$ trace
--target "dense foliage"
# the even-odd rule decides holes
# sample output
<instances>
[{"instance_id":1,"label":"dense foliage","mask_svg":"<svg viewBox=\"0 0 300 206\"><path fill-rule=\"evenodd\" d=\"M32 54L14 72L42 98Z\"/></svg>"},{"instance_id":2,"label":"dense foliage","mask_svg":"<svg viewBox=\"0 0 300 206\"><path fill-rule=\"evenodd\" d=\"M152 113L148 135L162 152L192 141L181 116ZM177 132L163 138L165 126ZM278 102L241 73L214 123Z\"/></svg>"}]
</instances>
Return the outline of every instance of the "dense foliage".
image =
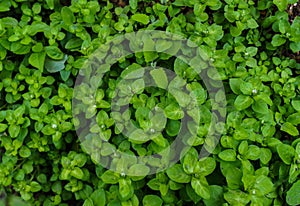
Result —
<instances>
[{"instance_id":1,"label":"dense foliage","mask_svg":"<svg viewBox=\"0 0 300 206\"><path fill-rule=\"evenodd\" d=\"M0 0L0 7L0 182L0 205L54 205L115 206L207 205L300 205L300 140L299 136L300 114L300 70L299 58L300 44L300 17L292 16L289 9L298 0L145 0L113 1L79 0ZM91 96L83 97L74 91L77 76L82 72L85 63L97 48L117 36L140 30L155 30L171 32L194 42L201 53L201 58L209 62L218 72L223 84L226 94L216 93L213 102L205 84L193 68L198 62L185 62L174 56L165 54L179 51L184 55L188 55L189 49L177 47L167 41L156 42L143 41L143 37L135 39L146 50L121 59L106 71L101 84ZM114 150L141 156L156 154L168 147L180 132L181 120L188 116L199 120L198 128L191 139L182 139L182 145L191 146L176 164L166 170L150 174L150 166L159 166L166 163L164 159L151 159L140 163L135 157L114 162L116 170L109 170L97 160L98 155L105 157L111 155ZM199 158L199 153L203 148L211 131L221 133L220 141L208 157ZM73 99L82 100L86 123L73 116L72 103ZM145 87L145 79L140 78L139 68L147 66L154 69L147 72L158 87ZM126 111L111 112L112 101L118 88L119 105L130 103ZM93 116L99 127L91 127L84 138L78 136L75 127L86 127ZM195 95L197 105L200 109L200 118L189 106L191 99L182 90L189 91ZM164 70L155 67L167 68L186 82L170 78ZM226 111L219 108L217 116L211 111L226 99ZM125 130L129 123L141 129L131 133ZM211 127L211 122L217 118L225 118L225 122ZM142 139L142 132L156 133L149 139ZM89 92L89 88L81 85L76 91ZM98 153L90 154L88 148L92 145ZM207 72L208 77L213 79L215 74ZM118 55L119 49L115 48L111 52ZM171 86L176 92L168 92ZM138 175L127 175L138 171ZM188 130L195 125L188 124Z\"/></svg>"}]
</instances>

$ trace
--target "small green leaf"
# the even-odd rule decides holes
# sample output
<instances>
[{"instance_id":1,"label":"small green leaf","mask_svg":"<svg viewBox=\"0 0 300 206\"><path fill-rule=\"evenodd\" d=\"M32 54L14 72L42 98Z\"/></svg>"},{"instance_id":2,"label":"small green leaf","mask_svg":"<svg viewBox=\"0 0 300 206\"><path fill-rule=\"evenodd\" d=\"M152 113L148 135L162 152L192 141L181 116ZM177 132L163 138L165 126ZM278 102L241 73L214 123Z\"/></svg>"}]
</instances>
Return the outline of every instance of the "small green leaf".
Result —
<instances>
[{"instance_id":1,"label":"small green leaf","mask_svg":"<svg viewBox=\"0 0 300 206\"><path fill-rule=\"evenodd\" d=\"M191 179L191 176L190 176L184 172L183 167L182 169L182 165L178 164L175 164L175 165L168 169L167 172L168 177L175 182L182 183L189 183Z\"/></svg>"},{"instance_id":2,"label":"small green leaf","mask_svg":"<svg viewBox=\"0 0 300 206\"><path fill-rule=\"evenodd\" d=\"M131 195L132 189L131 184L131 180L129 179L120 178L118 182L119 182L119 193L122 199L127 199L129 195L130 197Z\"/></svg>"},{"instance_id":3,"label":"small green leaf","mask_svg":"<svg viewBox=\"0 0 300 206\"><path fill-rule=\"evenodd\" d=\"M258 192L259 195L266 195L273 191L274 190L274 186L270 178L266 176L262 175L261 175L257 177L255 183L254 187Z\"/></svg>"},{"instance_id":4,"label":"small green leaf","mask_svg":"<svg viewBox=\"0 0 300 206\"><path fill-rule=\"evenodd\" d=\"M205 177L201 176L200 175L200 179L196 178L193 177L191 181L191 185L192 187L198 195L205 199L210 199L210 192L208 183Z\"/></svg>"},{"instance_id":5,"label":"small green leaf","mask_svg":"<svg viewBox=\"0 0 300 206\"><path fill-rule=\"evenodd\" d=\"M37 68L41 71L43 71L45 60L46 53L45 52L41 52L39 53L32 53L29 58L29 63L33 66Z\"/></svg>"},{"instance_id":6,"label":"small green leaf","mask_svg":"<svg viewBox=\"0 0 300 206\"><path fill-rule=\"evenodd\" d=\"M226 200L229 204L230 205L246 205L250 202L250 198L249 194L243 192L239 190L229 190L228 192L224 194L225 201Z\"/></svg>"},{"instance_id":7,"label":"small green leaf","mask_svg":"<svg viewBox=\"0 0 300 206\"><path fill-rule=\"evenodd\" d=\"M156 41L156 43L155 47L157 52L162 52L167 50L171 48L173 44L171 41L169 41L160 39Z\"/></svg>"},{"instance_id":8,"label":"small green leaf","mask_svg":"<svg viewBox=\"0 0 300 206\"><path fill-rule=\"evenodd\" d=\"M61 15L63 22L67 25L72 25L75 21L75 17L73 13L69 7L64 6L61 10Z\"/></svg>"},{"instance_id":9,"label":"small green leaf","mask_svg":"<svg viewBox=\"0 0 300 206\"><path fill-rule=\"evenodd\" d=\"M243 95L239 95L236 99L234 103L234 105L236 108L236 109L240 111L246 109L251 106L254 101L253 100L251 97Z\"/></svg>"},{"instance_id":10,"label":"small green leaf","mask_svg":"<svg viewBox=\"0 0 300 206\"><path fill-rule=\"evenodd\" d=\"M150 171L149 167L145 166L147 165L140 164L136 164L132 166L131 166L128 171L128 175L130 176L145 177Z\"/></svg>"},{"instance_id":11,"label":"small green leaf","mask_svg":"<svg viewBox=\"0 0 300 206\"><path fill-rule=\"evenodd\" d=\"M296 125L300 124L300 112L296 113L289 115L287 119L285 120L288 122L294 125Z\"/></svg>"},{"instance_id":12,"label":"small green leaf","mask_svg":"<svg viewBox=\"0 0 300 206\"><path fill-rule=\"evenodd\" d=\"M21 129L19 125L13 125L13 124L9 126L8 129L9 135L13 138L17 137L19 135L20 129Z\"/></svg>"},{"instance_id":13,"label":"small green leaf","mask_svg":"<svg viewBox=\"0 0 300 206\"><path fill-rule=\"evenodd\" d=\"M221 205L225 202L223 196L223 187L216 185L211 185L209 186L210 192L210 196L212 196L208 199L204 199L203 202L204 202L206 206L212 206Z\"/></svg>"},{"instance_id":14,"label":"small green leaf","mask_svg":"<svg viewBox=\"0 0 300 206\"><path fill-rule=\"evenodd\" d=\"M163 202L163 200L159 197L156 195L146 195L143 199L143 206L162 206Z\"/></svg>"},{"instance_id":15,"label":"small green leaf","mask_svg":"<svg viewBox=\"0 0 300 206\"><path fill-rule=\"evenodd\" d=\"M62 60L54 60L46 57L45 62L45 68L46 68L48 72L53 73L58 72L64 69L65 67L65 63L68 58L66 54Z\"/></svg>"},{"instance_id":16,"label":"small green leaf","mask_svg":"<svg viewBox=\"0 0 300 206\"><path fill-rule=\"evenodd\" d=\"M275 47L277 47L283 45L286 41L286 39L280 35L279 34L275 34L272 38L271 44Z\"/></svg>"},{"instance_id":17,"label":"small green leaf","mask_svg":"<svg viewBox=\"0 0 300 206\"><path fill-rule=\"evenodd\" d=\"M247 26L252 29L257 28L259 26L256 21L252 18L248 20L247 21Z\"/></svg>"},{"instance_id":18,"label":"small green leaf","mask_svg":"<svg viewBox=\"0 0 300 206\"><path fill-rule=\"evenodd\" d=\"M263 164L267 164L272 158L272 151L271 153L270 149L266 148L262 148L260 149L261 151L260 156L260 160Z\"/></svg>"},{"instance_id":19,"label":"small green leaf","mask_svg":"<svg viewBox=\"0 0 300 206\"><path fill-rule=\"evenodd\" d=\"M46 46L45 49L46 53L48 56L49 57L55 60L62 60L65 56L64 54L58 47L54 46Z\"/></svg>"},{"instance_id":20,"label":"small green leaf","mask_svg":"<svg viewBox=\"0 0 300 206\"><path fill-rule=\"evenodd\" d=\"M292 100L291 105L292 103L292 105L295 110L300 112L300 100Z\"/></svg>"},{"instance_id":21,"label":"small green leaf","mask_svg":"<svg viewBox=\"0 0 300 206\"><path fill-rule=\"evenodd\" d=\"M293 159L295 156L295 151L293 147L289 145L285 144L278 144L277 147L277 151L279 156L283 161L284 163L289 165L290 164L292 163Z\"/></svg>"},{"instance_id":22,"label":"small green leaf","mask_svg":"<svg viewBox=\"0 0 300 206\"><path fill-rule=\"evenodd\" d=\"M295 127L292 123L288 122L286 122L282 125L281 126L280 130L285 132L293 136L297 136L299 135L299 131L298 131L297 127Z\"/></svg>"},{"instance_id":23,"label":"small green leaf","mask_svg":"<svg viewBox=\"0 0 300 206\"><path fill-rule=\"evenodd\" d=\"M117 184L119 180L120 175L116 173L115 173L112 171L108 170L102 174L101 178L104 183L109 184Z\"/></svg>"},{"instance_id":24,"label":"small green leaf","mask_svg":"<svg viewBox=\"0 0 300 206\"><path fill-rule=\"evenodd\" d=\"M26 146L22 146L19 152L20 156L24 158L28 158L31 154L31 153L30 149Z\"/></svg>"},{"instance_id":25,"label":"small green leaf","mask_svg":"<svg viewBox=\"0 0 300 206\"><path fill-rule=\"evenodd\" d=\"M240 85L241 85L243 81L240 79L236 78L233 78L229 79L229 84L231 89L234 93L238 95L239 94L241 93L240 89Z\"/></svg>"},{"instance_id":26,"label":"small green leaf","mask_svg":"<svg viewBox=\"0 0 300 206\"><path fill-rule=\"evenodd\" d=\"M0 12L4 12L9 11L11 6L11 2L8 0L4 0L0 2Z\"/></svg>"},{"instance_id":27,"label":"small green leaf","mask_svg":"<svg viewBox=\"0 0 300 206\"><path fill-rule=\"evenodd\" d=\"M173 104L169 104L164 110L164 113L166 117L172 120L178 120L183 118L184 117L184 113L180 107L175 103L171 103Z\"/></svg>"},{"instance_id":28,"label":"small green leaf","mask_svg":"<svg viewBox=\"0 0 300 206\"><path fill-rule=\"evenodd\" d=\"M104 189L98 189L96 190L92 193L90 197L92 200L94 204L94 206L105 206L106 204L106 195Z\"/></svg>"},{"instance_id":29,"label":"small green leaf","mask_svg":"<svg viewBox=\"0 0 300 206\"><path fill-rule=\"evenodd\" d=\"M287 8L289 1L287 0L273 0L273 2L277 7L279 10L280 11L285 11Z\"/></svg>"},{"instance_id":30,"label":"small green leaf","mask_svg":"<svg viewBox=\"0 0 300 206\"><path fill-rule=\"evenodd\" d=\"M168 79L165 71L163 70L165 69L160 68L158 69L154 69L150 71L150 73L155 82L157 86L158 87L164 89L166 89L168 85Z\"/></svg>"},{"instance_id":31,"label":"small green leaf","mask_svg":"<svg viewBox=\"0 0 300 206\"><path fill-rule=\"evenodd\" d=\"M145 71L144 68L141 67L141 65L134 63L129 66L122 72L120 76L125 79L135 79L142 78L144 74Z\"/></svg>"},{"instance_id":32,"label":"small green leaf","mask_svg":"<svg viewBox=\"0 0 300 206\"><path fill-rule=\"evenodd\" d=\"M245 157L250 160L255 160L259 159L259 158L261 154L260 148L258 146L254 145L250 145L248 148L247 153L246 151Z\"/></svg>"},{"instance_id":33,"label":"small green leaf","mask_svg":"<svg viewBox=\"0 0 300 206\"><path fill-rule=\"evenodd\" d=\"M131 19L138 22L146 25L147 24L150 22L149 18L150 17L145 14L135 14L131 16Z\"/></svg>"},{"instance_id":34,"label":"small green leaf","mask_svg":"<svg viewBox=\"0 0 300 206\"><path fill-rule=\"evenodd\" d=\"M0 133L4 132L8 127L8 125L6 124L0 123Z\"/></svg>"},{"instance_id":35,"label":"small green leaf","mask_svg":"<svg viewBox=\"0 0 300 206\"><path fill-rule=\"evenodd\" d=\"M37 192L41 190L42 189L41 185L37 182L36 181L32 181L30 184L30 188L31 192Z\"/></svg>"},{"instance_id":36,"label":"small green leaf","mask_svg":"<svg viewBox=\"0 0 300 206\"><path fill-rule=\"evenodd\" d=\"M267 114L269 112L267 103L262 100L257 100L259 101L255 101L252 105L252 109L256 112L262 114Z\"/></svg>"},{"instance_id":37,"label":"small green leaf","mask_svg":"<svg viewBox=\"0 0 300 206\"><path fill-rule=\"evenodd\" d=\"M210 157L207 157L200 159L195 170L196 173L202 176L207 176L211 174L215 170L216 166L216 162L214 158Z\"/></svg>"},{"instance_id":38,"label":"small green leaf","mask_svg":"<svg viewBox=\"0 0 300 206\"><path fill-rule=\"evenodd\" d=\"M223 151L218 154L219 158L220 158L225 161L235 161L236 159L236 152L232 149L227 149Z\"/></svg>"},{"instance_id":39,"label":"small green leaf","mask_svg":"<svg viewBox=\"0 0 300 206\"><path fill-rule=\"evenodd\" d=\"M83 204L83 206L94 206L93 202L91 198L89 198L85 200Z\"/></svg>"},{"instance_id":40,"label":"small green leaf","mask_svg":"<svg viewBox=\"0 0 300 206\"><path fill-rule=\"evenodd\" d=\"M168 135L172 137L177 135L178 134L181 127L181 123L180 121L172 120L168 120L167 122L166 131Z\"/></svg>"},{"instance_id":41,"label":"small green leaf","mask_svg":"<svg viewBox=\"0 0 300 206\"><path fill-rule=\"evenodd\" d=\"M84 178L84 174L82 170L78 167L75 167L71 172L70 174L74 177L78 179L83 179Z\"/></svg>"},{"instance_id":42,"label":"small green leaf","mask_svg":"<svg viewBox=\"0 0 300 206\"><path fill-rule=\"evenodd\" d=\"M300 180L299 180L293 184L291 188L287 191L287 194L286 199L288 204L292 206L300 205Z\"/></svg>"},{"instance_id":43,"label":"small green leaf","mask_svg":"<svg viewBox=\"0 0 300 206\"><path fill-rule=\"evenodd\" d=\"M138 4L138 0L129 0L129 4L132 10L133 8L133 10L137 9Z\"/></svg>"}]
</instances>

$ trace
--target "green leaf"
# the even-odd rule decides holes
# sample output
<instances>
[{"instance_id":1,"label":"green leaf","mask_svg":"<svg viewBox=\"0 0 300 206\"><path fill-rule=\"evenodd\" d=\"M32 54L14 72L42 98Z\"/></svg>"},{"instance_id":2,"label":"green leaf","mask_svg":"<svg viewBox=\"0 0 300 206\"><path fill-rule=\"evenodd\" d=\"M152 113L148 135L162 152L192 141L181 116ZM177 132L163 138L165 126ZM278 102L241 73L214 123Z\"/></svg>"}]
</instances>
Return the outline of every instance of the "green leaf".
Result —
<instances>
[{"instance_id":1,"label":"green leaf","mask_svg":"<svg viewBox=\"0 0 300 206\"><path fill-rule=\"evenodd\" d=\"M295 156L295 151L293 147L289 145L285 144L278 144L277 147L277 151L279 156L283 161L284 163L289 165L290 164L291 164Z\"/></svg>"},{"instance_id":2,"label":"green leaf","mask_svg":"<svg viewBox=\"0 0 300 206\"><path fill-rule=\"evenodd\" d=\"M58 47L54 46L46 46L45 49L46 53L48 56L49 57L55 60L62 60L65 56L64 54Z\"/></svg>"},{"instance_id":3,"label":"green leaf","mask_svg":"<svg viewBox=\"0 0 300 206\"><path fill-rule=\"evenodd\" d=\"M143 92L145 87L145 84L144 79L139 79L135 80L132 84L131 88L132 92L136 93L134 94L139 94Z\"/></svg>"},{"instance_id":4,"label":"green leaf","mask_svg":"<svg viewBox=\"0 0 300 206\"><path fill-rule=\"evenodd\" d=\"M262 100L257 100L259 101L255 101L252 105L252 109L256 112L262 114L267 114L269 112L267 103Z\"/></svg>"},{"instance_id":5,"label":"green leaf","mask_svg":"<svg viewBox=\"0 0 300 206\"><path fill-rule=\"evenodd\" d=\"M145 71L144 68L141 67L141 65L134 63L129 66L122 72L120 76L125 79L135 79L142 78L144 74Z\"/></svg>"},{"instance_id":6,"label":"green leaf","mask_svg":"<svg viewBox=\"0 0 300 206\"><path fill-rule=\"evenodd\" d=\"M106 204L106 195L104 189L99 189L95 190L91 195L90 198L92 199L94 206L105 206Z\"/></svg>"},{"instance_id":7,"label":"green leaf","mask_svg":"<svg viewBox=\"0 0 300 206\"><path fill-rule=\"evenodd\" d=\"M93 202L91 198L89 198L85 200L83 204L83 206L94 206Z\"/></svg>"},{"instance_id":8,"label":"green leaf","mask_svg":"<svg viewBox=\"0 0 300 206\"><path fill-rule=\"evenodd\" d=\"M169 120L167 121L166 130L167 134L172 137L176 136L178 134L181 127L181 122L179 121L173 120Z\"/></svg>"},{"instance_id":9,"label":"green leaf","mask_svg":"<svg viewBox=\"0 0 300 206\"><path fill-rule=\"evenodd\" d=\"M210 192L208 183L205 177L201 176L200 175L199 179L193 177L191 181L191 185L195 192L201 197L205 199L210 199Z\"/></svg>"},{"instance_id":10,"label":"green leaf","mask_svg":"<svg viewBox=\"0 0 300 206\"><path fill-rule=\"evenodd\" d=\"M166 74L164 70L165 69L160 68L158 69L154 69L150 71L150 73L155 82L157 86L158 87L164 89L166 89L168 85L168 79Z\"/></svg>"},{"instance_id":11,"label":"green leaf","mask_svg":"<svg viewBox=\"0 0 300 206\"><path fill-rule=\"evenodd\" d=\"M260 160L263 164L267 164L272 158L272 151L271 153L270 149L264 148L259 149L261 150L260 156Z\"/></svg>"},{"instance_id":12,"label":"green leaf","mask_svg":"<svg viewBox=\"0 0 300 206\"><path fill-rule=\"evenodd\" d=\"M229 204L230 205L238 205L243 206L241 205L246 205L250 202L250 198L249 194L247 194L239 190L229 190L228 192L224 194L225 201L226 200Z\"/></svg>"},{"instance_id":13,"label":"green leaf","mask_svg":"<svg viewBox=\"0 0 300 206\"><path fill-rule=\"evenodd\" d=\"M194 169L196 164L195 164L198 160L198 152L193 148L191 148L184 157L183 160L183 167L184 171L188 174L192 174L194 173Z\"/></svg>"},{"instance_id":14,"label":"green leaf","mask_svg":"<svg viewBox=\"0 0 300 206\"><path fill-rule=\"evenodd\" d=\"M53 183L51 187L51 189L54 193L59 194L63 193L62 192L62 182L61 181L57 181Z\"/></svg>"},{"instance_id":15,"label":"green leaf","mask_svg":"<svg viewBox=\"0 0 300 206\"><path fill-rule=\"evenodd\" d=\"M102 181L107 184L117 184L119 180L120 175L116 173L115 173L112 171L108 170L102 174L101 177Z\"/></svg>"},{"instance_id":16,"label":"green leaf","mask_svg":"<svg viewBox=\"0 0 300 206\"><path fill-rule=\"evenodd\" d=\"M287 19L281 19L279 22L279 31L283 34L289 31L290 29L290 24Z\"/></svg>"},{"instance_id":17,"label":"green leaf","mask_svg":"<svg viewBox=\"0 0 300 206\"><path fill-rule=\"evenodd\" d=\"M31 192L37 192L41 190L42 189L41 185L37 182L36 181L32 181L30 184L30 188Z\"/></svg>"},{"instance_id":18,"label":"green leaf","mask_svg":"<svg viewBox=\"0 0 300 206\"><path fill-rule=\"evenodd\" d=\"M219 158L220 158L225 161L235 161L236 159L236 152L232 149L227 149L223 151L218 154Z\"/></svg>"},{"instance_id":19,"label":"green leaf","mask_svg":"<svg viewBox=\"0 0 300 206\"><path fill-rule=\"evenodd\" d=\"M157 52L163 52L169 49L173 46L173 43L170 41L159 39L156 41L156 43L155 47Z\"/></svg>"},{"instance_id":20,"label":"green leaf","mask_svg":"<svg viewBox=\"0 0 300 206\"><path fill-rule=\"evenodd\" d=\"M241 85L243 81L240 79L236 78L233 78L229 79L229 84L231 89L234 93L238 95L239 94L241 93L240 89L240 85Z\"/></svg>"},{"instance_id":21,"label":"green leaf","mask_svg":"<svg viewBox=\"0 0 300 206\"><path fill-rule=\"evenodd\" d=\"M186 188L186 192L188 196L195 204L199 202L199 201L203 198L199 196L195 191L190 184L188 184L184 187Z\"/></svg>"},{"instance_id":22,"label":"green leaf","mask_svg":"<svg viewBox=\"0 0 300 206\"><path fill-rule=\"evenodd\" d=\"M135 14L131 16L131 19L138 22L146 25L147 24L150 22L149 18L150 17L145 14Z\"/></svg>"},{"instance_id":23,"label":"green leaf","mask_svg":"<svg viewBox=\"0 0 300 206\"><path fill-rule=\"evenodd\" d=\"M138 0L129 0L129 4L132 10L133 8L133 10L137 9L138 4Z\"/></svg>"},{"instance_id":24,"label":"green leaf","mask_svg":"<svg viewBox=\"0 0 300 206\"><path fill-rule=\"evenodd\" d=\"M6 124L0 123L0 133L4 132L8 127L8 125Z\"/></svg>"},{"instance_id":25,"label":"green leaf","mask_svg":"<svg viewBox=\"0 0 300 206\"><path fill-rule=\"evenodd\" d=\"M54 0L46 0L46 2L49 8L52 10L54 9Z\"/></svg>"},{"instance_id":26,"label":"green leaf","mask_svg":"<svg viewBox=\"0 0 300 206\"><path fill-rule=\"evenodd\" d=\"M247 152L245 153L245 157L250 160L256 160L260 158L261 152L259 147L255 145L250 145L248 148Z\"/></svg>"},{"instance_id":27,"label":"green leaf","mask_svg":"<svg viewBox=\"0 0 300 206\"><path fill-rule=\"evenodd\" d=\"M300 100L292 100L291 105L292 103L293 108L297 111L300 111Z\"/></svg>"},{"instance_id":28,"label":"green leaf","mask_svg":"<svg viewBox=\"0 0 300 206\"><path fill-rule=\"evenodd\" d=\"M51 135L55 133L57 131L49 125L46 125L46 126L41 129L43 130L41 130L43 134L47 135Z\"/></svg>"},{"instance_id":29,"label":"green leaf","mask_svg":"<svg viewBox=\"0 0 300 206\"><path fill-rule=\"evenodd\" d=\"M295 127L292 123L288 122L284 122L286 123L282 124L280 130L285 132L291 135L292 136L297 136L299 135L299 131L298 131L297 127Z\"/></svg>"},{"instance_id":30,"label":"green leaf","mask_svg":"<svg viewBox=\"0 0 300 206\"><path fill-rule=\"evenodd\" d=\"M68 41L65 46L66 49L71 50L76 48L80 48L83 42L83 40L79 38L73 38L69 40Z\"/></svg>"},{"instance_id":31,"label":"green leaf","mask_svg":"<svg viewBox=\"0 0 300 206\"><path fill-rule=\"evenodd\" d=\"M163 202L163 200L159 197L155 195L146 195L146 197L145 195L143 199L142 203L143 201L143 206L162 206Z\"/></svg>"},{"instance_id":32,"label":"green leaf","mask_svg":"<svg viewBox=\"0 0 300 206\"><path fill-rule=\"evenodd\" d=\"M287 8L289 2L287 1L289 0L273 0L273 2L277 7L279 10L280 11L285 11Z\"/></svg>"},{"instance_id":33,"label":"green leaf","mask_svg":"<svg viewBox=\"0 0 300 206\"><path fill-rule=\"evenodd\" d=\"M246 53L248 56L253 57L257 54L258 48L257 47L253 47L251 46L246 48Z\"/></svg>"},{"instance_id":34,"label":"green leaf","mask_svg":"<svg viewBox=\"0 0 300 206\"><path fill-rule=\"evenodd\" d=\"M253 87L251 83L247 82L241 82L240 87L241 92L245 95L251 95L252 93L252 91Z\"/></svg>"},{"instance_id":35,"label":"green leaf","mask_svg":"<svg viewBox=\"0 0 300 206\"><path fill-rule=\"evenodd\" d=\"M289 46L293 53L299 52L300 50L300 42L290 42L290 45Z\"/></svg>"},{"instance_id":36,"label":"green leaf","mask_svg":"<svg viewBox=\"0 0 300 206\"><path fill-rule=\"evenodd\" d=\"M27 45L24 45L19 42L12 42L11 45L10 50L14 53L19 55L23 55L28 53L30 52L31 46Z\"/></svg>"},{"instance_id":37,"label":"green leaf","mask_svg":"<svg viewBox=\"0 0 300 206\"><path fill-rule=\"evenodd\" d=\"M190 176L184 172L183 167L182 169L182 165L178 164L175 164L175 165L168 169L166 172L169 178L175 182L182 183L189 183L191 179L191 176Z\"/></svg>"},{"instance_id":38,"label":"green leaf","mask_svg":"<svg viewBox=\"0 0 300 206\"><path fill-rule=\"evenodd\" d=\"M207 176L211 174L215 170L216 166L216 162L214 158L210 157L207 157L200 159L198 163L196 168L195 169L195 173L197 173L199 175L203 176Z\"/></svg>"},{"instance_id":39,"label":"green leaf","mask_svg":"<svg viewBox=\"0 0 300 206\"><path fill-rule=\"evenodd\" d=\"M279 34L275 34L272 38L271 44L275 47L277 47L283 45L286 41L286 39L280 35Z\"/></svg>"},{"instance_id":40,"label":"green leaf","mask_svg":"<svg viewBox=\"0 0 300 206\"><path fill-rule=\"evenodd\" d=\"M258 195L262 195L260 196L266 195L272 192L274 190L273 186L274 187L273 183L270 178L264 175L261 175L257 177L255 182L254 187L257 191Z\"/></svg>"},{"instance_id":41,"label":"green leaf","mask_svg":"<svg viewBox=\"0 0 300 206\"><path fill-rule=\"evenodd\" d=\"M9 135L13 138L17 137L19 135L20 129L21 129L19 125L15 125L11 124L13 125L9 125L8 129Z\"/></svg>"},{"instance_id":42,"label":"green leaf","mask_svg":"<svg viewBox=\"0 0 300 206\"><path fill-rule=\"evenodd\" d=\"M71 172L70 174L74 177L78 179L83 179L84 178L84 174L82 170L78 167L75 167Z\"/></svg>"},{"instance_id":43,"label":"green leaf","mask_svg":"<svg viewBox=\"0 0 300 206\"><path fill-rule=\"evenodd\" d=\"M256 21L252 18L247 20L247 25L249 28L254 29L258 27L259 26Z\"/></svg>"},{"instance_id":44,"label":"green leaf","mask_svg":"<svg viewBox=\"0 0 300 206\"><path fill-rule=\"evenodd\" d=\"M8 0L4 0L0 2L0 12L4 12L9 11L11 6L11 2Z\"/></svg>"},{"instance_id":45,"label":"green leaf","mask_svg":"<svg viewBox=\"0 0 300 206\"><path fill-rule=\"evenodd\" d=\"M289 115L287 119L285 120L288 122L294 125L296 125L300 124L300 112L296 113Z\"/></svg>"},{"instance_id":46,"label":"green leaf","mask_svg":"<svg viewBox=\"0 0 300 206\"><path fill-rule=\"evenodd\" d=\"M183 118L184 117L184 113L180 107L176 103L172 103L170 104L165 108L164 109L164 113L166 117L172 120L178 120Z\"/></svg>"},{"instance_id":47,"label":"green leaf","mask_svg":"<svg viewBox=\"0 0 300 206\"><path fill-rule=\"evenodd\" d=\"M206 206L212 206L221 205L225 202L223 198L223 188L221 186L215 185L211 185L209 186L210 192L210 196L212 196L208 199L204 199L203 202L204 202Z\"/></svg>"},{"instance_id":48,"label":"green leaf","mask_svg":"<svg viewBox=\"0 0 300 206\"><path fill-rule=\"evenodd\" d=\"M28 158L31 154L31 150L26 146L22 146L19 152L20 156L24 158Z\"/></svg>"},{"instance_id":49,"label":"green leaf","mask_svg":"<svg viewBox=\"0 0 300 206\"><path fill-rule=\"evenodd\" d=\"M66 54L62 60L55 60L48 58L45 59L45 68L46 68L48 72L53 73L58 72L64 69L65 67L65 63L68 58Z\"/></svg>"},{"instance_id":50,"label":"green leaf","mask_svg":"<svg viewBox=\"0 0 300 206\"><path fill-rule=\"evenodd\" d=\"M235 101L234 104L235 108L240 111L243 110L244 110L251 106L254 101L253 100L251 97L243 95L238 95L238 96Z\"/></svg>"},{"instance_id":51,"label":"green leaf","mask_svg":"<svg viewBox=\"0 0 300 206\"><path fill-rule=\"evenodd\" d=\"M139 177L143 177L147 176L150 171L149 167L145 166L147 165L140 164L136 164L132 166L131 166L128 171L128 175L131 176Z\"/></svg>"},{"instance_id":52,"label":"green leaf","mask_svg":"<svg viewBox=\"0 0 300 206\"><path fill-rule=\"evenodd\" d=\"M287 192L286 200L289 205L293 206L300 205L300 180L299 180L292 185L292 186Z\"/></svg>"},{"instance_id":53,"label":"green leaf","mask_svg":"<svg viewBox=\"0 0 300 206\"><path fill-rule=\"evenodd\" d=\"M131 196L132 189L131 186L131 180L129 179L120 178L118 182L119 182L119 193L122 199L128 199L129 196Z\"/></svg>"},{"instance_id":54,"label":"green leaf","mask_svg":"<svg viewBox=\"0 0 300 206\"><path fill-rule=\"evenodd\" d=\"M44 67L46 53L45 52L42 52L38 53L32 53L29 58L29 63L33 66L37 68L42 72Z\"/></svg>"},{"instance_id":55,"label":"green leaf","mask_svg":"<svg viewBox=\"0 0 300 206\"><path fill-rule=\"evenodd\" d=\"M69 7L64 6L61 10L61 15L63 22L67 25L72 25L75 21L75 17L73 13Z\"/></svg>"}]
</instances>

